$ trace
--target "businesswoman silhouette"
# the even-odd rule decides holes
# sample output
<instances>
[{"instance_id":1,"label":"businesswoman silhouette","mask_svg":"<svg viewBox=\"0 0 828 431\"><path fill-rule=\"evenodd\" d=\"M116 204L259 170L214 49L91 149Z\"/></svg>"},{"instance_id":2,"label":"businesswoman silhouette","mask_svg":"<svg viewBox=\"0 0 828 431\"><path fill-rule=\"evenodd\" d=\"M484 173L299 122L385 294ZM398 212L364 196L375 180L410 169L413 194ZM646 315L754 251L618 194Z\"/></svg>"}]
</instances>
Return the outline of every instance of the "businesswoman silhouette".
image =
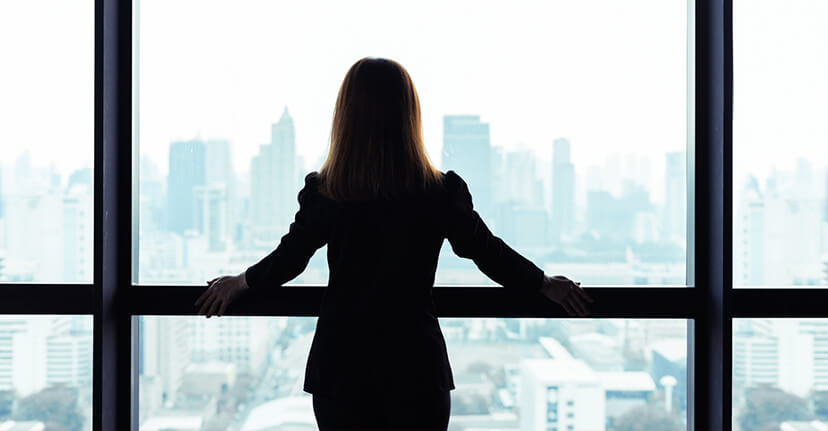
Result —
<instances>
[{"instance_id":1,"label":"businesswoman silhouette","mask_svg":"<svg viewBox=\"0 0 828 431\"><path fill-rule=\"evenodd\" d=\"M248 289L276 288L301 274L314 252L326 244L330 278L322 302L304 377L304 390L313 394L313 408L320 430L370 429L447 430L451 390L455 388L445 344L431 298L439 251L446 238L457 255L473 260L483 273L506 288L534 291L561 305L570 315L586 316L591 299L577 283L561 276L550 277L491 233L474 208L468 186L456 171L440 172L429 163L422 139L419 100L411 79L402 65L387 59L363 58L349 69L338 92L327 159L319 171L308 174L298 195L299 209L288 231L274 251L239 275L215 278L196 302L200 314L223 316L228 304Z\"/></svg>"}]
</instances>

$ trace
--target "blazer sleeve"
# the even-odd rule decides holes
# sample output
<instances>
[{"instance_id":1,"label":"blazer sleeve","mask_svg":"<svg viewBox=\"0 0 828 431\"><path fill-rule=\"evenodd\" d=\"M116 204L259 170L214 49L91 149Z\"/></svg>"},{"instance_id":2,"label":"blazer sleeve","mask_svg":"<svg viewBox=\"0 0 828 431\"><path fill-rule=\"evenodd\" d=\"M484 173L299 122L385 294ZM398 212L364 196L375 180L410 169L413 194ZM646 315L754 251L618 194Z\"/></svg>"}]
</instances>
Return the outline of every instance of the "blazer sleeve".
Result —
<instances>
[{"instance_id":1,"label":"blazer sleeve","mask_svg":"<svg viewBox=\"0 0 828 431\"><path fill-rule=\"evenodd\" d=\"M328 235L328 225L324 217L324 210L322 206L322 198L318 191L317 174L313 172L305 176L305 184L298 194L299 209L295 216L295 220L290 224L289 231L282 237L278 246L270 253L258 262L246 269L245 276L248 286L252 289L268 286L280 286L296 277L304 270L315 251L327 243Z\"/></svg>"},{"instance_id":2,"label":"blazer sleeve","mask_svg":"<svg viewBox=\"0 0 828 431\"><path fill-rule=\"evenodd\" d=\"M478 268L489 278L507 288L537 291L542 287L544 273L540 268L514 250L490 231L473 206L471 195L464 180L453 171L447 171L445 178L448 200L448 220L446 236L454 252L461 257L472 259Z\"/></svg>"}]
</instances>

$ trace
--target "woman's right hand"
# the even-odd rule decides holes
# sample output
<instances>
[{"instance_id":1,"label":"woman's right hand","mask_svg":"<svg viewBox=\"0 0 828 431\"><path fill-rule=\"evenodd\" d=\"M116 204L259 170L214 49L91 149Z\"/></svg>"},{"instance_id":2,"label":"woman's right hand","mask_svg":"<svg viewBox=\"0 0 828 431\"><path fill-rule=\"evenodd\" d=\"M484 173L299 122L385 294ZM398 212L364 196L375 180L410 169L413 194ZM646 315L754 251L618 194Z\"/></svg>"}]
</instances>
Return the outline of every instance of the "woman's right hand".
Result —
<instances>
[{"instance_id":1,"label":"woman's right hand","mask_svg":"<svg viewBox=\"0 0 828 431\"><path fill-rule=\"evenodd\" d=\"M580 287L580 282L575 282L563 276L558 275L552 277L544 275L543 285L541 289L541 293L551 300L561 305L570 316L577 316L584 317L590 314L587 304L595 301Z\"/></svg>"}]
</instances>

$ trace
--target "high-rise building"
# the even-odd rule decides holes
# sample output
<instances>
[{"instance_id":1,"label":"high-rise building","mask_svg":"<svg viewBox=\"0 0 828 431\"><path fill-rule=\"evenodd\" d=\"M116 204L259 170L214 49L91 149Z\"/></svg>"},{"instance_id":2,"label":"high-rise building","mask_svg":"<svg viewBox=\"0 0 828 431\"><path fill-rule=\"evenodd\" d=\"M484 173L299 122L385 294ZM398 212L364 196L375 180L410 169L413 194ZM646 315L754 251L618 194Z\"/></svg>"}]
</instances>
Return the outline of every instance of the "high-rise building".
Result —
<instances>
[{"instance_id":1,"label":"high-rise building","mask_svg":"<svg viewBox=\"0 0 828 431\"><path fill-rule=\"evenodd\" d=\"M63 199L63 281L92 281L93 263L92 254L93 240L92 191L91 184L69 182L73 183L66 192Z\"/></svg>"},{"instance_id":2,"label":"high-rise building","mask_svg":"<svg viewBox=\"0 0 828 431\"><path fill-rule=\"evenodd\" d=\"M161 388L155 388L161 393L161 397L164 404L173 404L178 393L183 380L184 369L190 360L192 333L192 319L188 317L174 316L141 316L141 333L139 351L141 356L140 367L142 376L156 376L153 380Z\"/></svg>"},{"instance_id":3,"label":"high-rise building","mask_svg":"<svg viewBox=\"0 0 828 431\"><path fill-rule=\"evenodd\" d=\"M194 229L196 221L194 191L195 187L204 185L206 180L206 147L202 140L174 141L170 146L167 202L168 218L168 230L181 234L190 229Z\"/></svg>"},{"instance_id":4,"label":"high-rise building","mask_svg":"<svg viewBox=\"0 0 828 431\"><path fill-rule=\"evenodd\" d=\"M481 122L479 115L448 115L443 117L443 136L442 167L444 171L453 170L465 180L472 195L475 208L485 220L491 220L493 194L491 169L492 165L492 154L489 129L489 124Z\"/></svg>"},{"instance_id":5,"label":"high-rise building","mask_svg":"<svg viewBox=\"0 0 828 431\"><path fill-rule=\"evenodd\" d=\"M268 346L272 345L278 333L274 333L268 319L258 318L229 318L227 319L218 319L214 322L203 319L199 319L193 322L192 350L191 357L193 362L198 363L217 361L235 364L237 371L246 371L256 375L262 371L268 356Z\"/></svg>"},{"instance_id":6,"label":"high-rise building","mask_svg":"<svg viewBox=\"0 0 828 431\"><path fill-rule=\"evenodd\" d=\"M91 333L82 334L54 334L49 336L46 341L46 385L63 384L70 386L87 388L91 386L92 380L92 362L93 358L92 351L93 338Z\"/></svg>"},{"instance_id":7,"label":"high-rise building","mask_svg":"<svg viewBox=\"0 0 828 431\"><path fill-rule=\"evenodd\" d=\"M552 239L557 242L561 240L563 236L569 233L574 226L575 212L575 177L574 166L571 162L570 155L570 144L567 139L558 138L553 143L552 183L550 200L551 220L550 231Z\"/></svg>"},{"instance_id":8,"label":"high-rise building","mask_svg":"<svg viewBox=\"0 0 828 431\"><path fill-rule=\"evenodd\" d=\"M739 201L734 204L733 263L733 281L736 286L760 286L764 284L765 246L764 242L765 232L765 203L757 182L752 176L745 185L739 196Z\"/></svg>"},{"instance_id":9,"label":"high-rise building","mask_svg":"<svg viewBox=\"0 0 828 431\"><path fill-rule=\"evenodd\" d=\"M239 206L234 204L236 201L237 190L235 182L235 176L232 167L232 155L230 149L230 143L226 140L208 140L205 142L206 150L205 158L206 170L205 184L210 187L219 188L223 187L226 200L225 208L222 209L222 213L219 217L223 220L224 225L223 230L228 233L232 231L234 226L239 219L239 215L237 210Z\"/></svg>"},{"instance_id":10,"label":"high-rise building","mask_svg":"<svg viewBox=\"0 0 828 431\"><path fill-rule=\"evenodd\" d=\"M228 212L227 207L227 188L225 183L216 183L208 185L197 186L193 189L196 203L196 229L207 237L208 246L211 251L223 251L227 248L228 233L227 216Z\"/></svg>"},{"instance_id":11,"label":"high-rise building","mask_svg":"<svg viewBox=\"0 0 828 431\"><path fill-rule=\"evenodd\" d=\"M251 163L250 180L251 185L250 204L250 220L253 245L271 249L287 231L294 215L298 209L297 196L299 190L297 178L294 123L286 107L278 123L273 124L271 130L271 143L260 146L259 154L254 157Z\"/></svg>"},{"instance_id":12,"label":"high-rise building","mask_svg":"<svg viewBox=\"0 0 828 431\"><path fill-rule=\"evenodd\" d=\"M664 239L681 244L686 244L686 230L687 226L686 219L687 206L686 183L686 160L684 152L671 152L666 154L665 191L663 220L662 221Z\"/></svg>"},{"instance_id":13,"label":"high-rise building","mask_svg":"<svg viewBox=\"0 0 828 431\"><path fill-rule=\"evenodd\" d=\"M570 431L575 430L587 430L602 431L606 429L606 394L599 375L580 359L522 359L520 363L520 392L518 396L520 412L520 430Z\"/></svg>"}]
</instances>

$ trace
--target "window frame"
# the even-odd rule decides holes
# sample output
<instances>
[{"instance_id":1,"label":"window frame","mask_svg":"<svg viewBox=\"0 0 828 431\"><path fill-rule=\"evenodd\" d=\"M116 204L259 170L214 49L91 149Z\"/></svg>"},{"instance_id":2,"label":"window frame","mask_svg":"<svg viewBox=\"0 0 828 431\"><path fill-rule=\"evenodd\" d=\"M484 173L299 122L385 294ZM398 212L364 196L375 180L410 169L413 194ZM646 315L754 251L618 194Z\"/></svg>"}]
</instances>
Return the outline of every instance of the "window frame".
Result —
<instances>
[{"instance_id":1,"label":"window frame","mask_svg":"<svg viewBox=\"0 0 828 431\"><path fill-rule=\"evenodd\" d=\"M733 89L732 0L694 0L694 38L687 47L694 52L694 83L692 104L694 112L694 151L688 151L688 159L694 158L688 181L688 197L692 196L692 220L688 220L688 259L695 271L688 278L688 288L666 287L585 287L596 300L592 318L665 318L688 319L688 430L732 430L731 391L732 319L747 317L809 317L826 316L822 304L828 302L828 289L732 288L732 99ZM131 249L137 229L137 206L132 191L138 174L133 145L133 48L133 0L95 0L94 231L94 274L92 284L0 284L0 314L93 314L93 430L138 429L137 318L141 315L196 315L193 303L204 287L133 284L138 255ZM516 317L569 318L563 311L527 293L488 286L438 287L433 291L439 317ZM228 315L287 316L316 316L324 286L292 286L258 291L239 299Z\"/></svg>"}]
</instances>

